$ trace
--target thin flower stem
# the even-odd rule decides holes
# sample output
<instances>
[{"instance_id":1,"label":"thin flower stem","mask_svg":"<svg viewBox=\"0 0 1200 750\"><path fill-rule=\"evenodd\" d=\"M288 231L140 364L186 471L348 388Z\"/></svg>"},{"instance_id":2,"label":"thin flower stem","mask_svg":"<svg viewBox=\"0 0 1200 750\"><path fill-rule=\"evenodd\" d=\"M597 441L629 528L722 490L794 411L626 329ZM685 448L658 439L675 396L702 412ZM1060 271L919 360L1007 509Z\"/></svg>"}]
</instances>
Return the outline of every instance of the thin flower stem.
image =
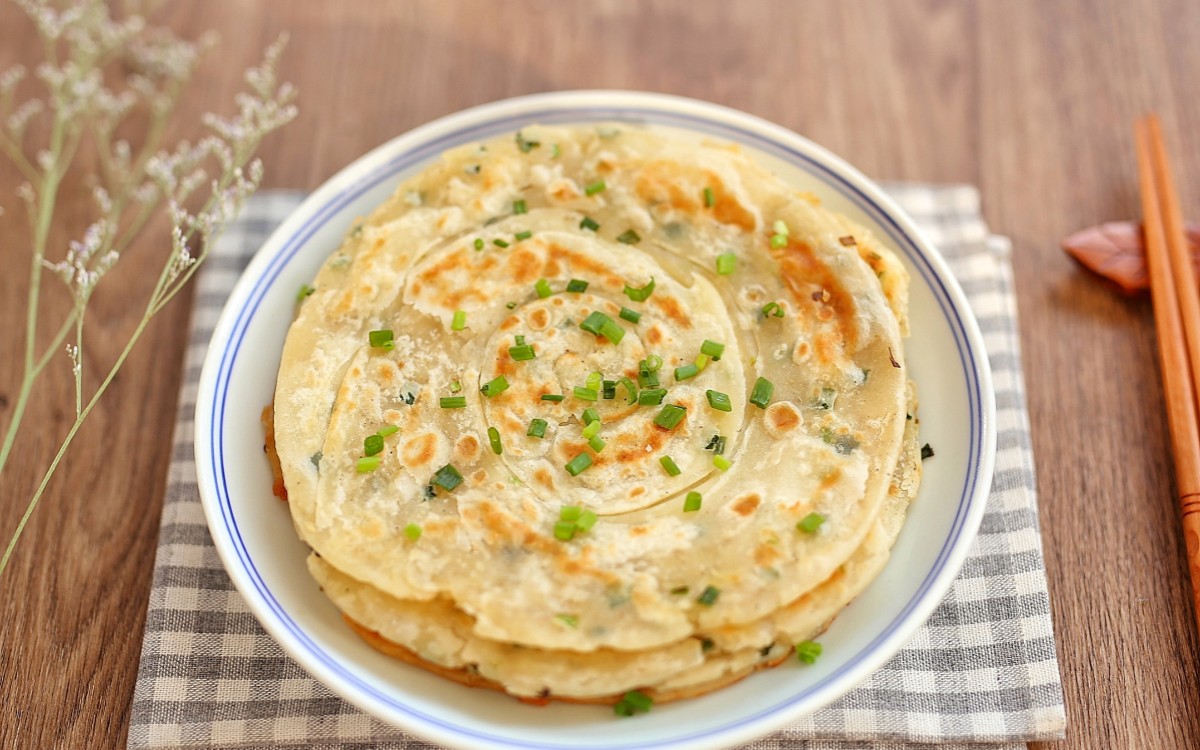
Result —
<instances>
[{"instance_id":1,"label":"thin flower stem","mask_svg":"<svg viewBox=\"0 0 1200 750\"><path fill-rule=\"evenodd\" d=\"M29 520L37 506L49 482L80 428L93 408L105 392L151 320L149 316L144 316L133 333L119 356L96 391L78 415L61 444L53 460L43 475L38 487L32 496L0 560L0 575L2 575L15 548Z\"/></svg>"},{"instance_id":2,"label":"thin flower stem","mask_svg":"<svg viewBox=\"0 0 1200 750\"><path fill-rule=\"evenodd\" d=\"M34 250L31 260L30 283L26 320L25 363L26 371L30 370L33 364L36 341L38 306L42 273L47 240L61 178L60 169L56 166L48 170L43 177L38 197L38 217L34 235ZM62 151L65 126L61 116L56 113L50 144L50 153L56 164Z\"/></svg>"},{"instance_id":3,"label":"thin flower stem","mask_svg":"<svg viewBox=\"0 0 1200 750\"><path fill-rule=\"evenodd\" d=\"M76 304L75 327L75 346L72 358L72 363L75 386L75 408L77 416L81 415L82 407L83 375L83 328L85 320L84 316L86 301Z\"/></svg>"},{"instance_id":4,"label":"thin flower stem","mask_svg":"<svg viewBox=\"0 0 1200 750\"><path fill-rule=\"evenodd\" d=\"M34 166L30 163L18 144L1 131L0 134L0 147L18 168L29 182L36 182L40 180L41 176Z\"/></svg>"},{"instance_id":5,"label":"thin flower stem","mask_svg":"<svg viewBox=\"0 0 1200 750\"><path fill-rule=\"evenodd\" d=\"M34 381L55 354L60 351L63 342L74 324L75 310L64 321L41 358L34 365L28 376L23 378L14 407L13 416L6 430L3 443L0 447L0 475L3 474L4 467L13 448L17 432L16 425L20 424L30 396Z\"/></svg>"}]
</instances>

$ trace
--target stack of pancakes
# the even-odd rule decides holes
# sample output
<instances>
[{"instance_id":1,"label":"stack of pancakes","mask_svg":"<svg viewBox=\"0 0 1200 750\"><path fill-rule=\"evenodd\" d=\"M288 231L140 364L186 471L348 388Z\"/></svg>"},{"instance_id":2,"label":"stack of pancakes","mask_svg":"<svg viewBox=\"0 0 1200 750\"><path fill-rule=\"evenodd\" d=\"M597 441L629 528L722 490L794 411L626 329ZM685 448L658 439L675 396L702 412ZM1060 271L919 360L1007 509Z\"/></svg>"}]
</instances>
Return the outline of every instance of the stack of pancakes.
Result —
<instances>
[{"instance_id":1,"label":"stack of pancakes","mask_svg":"<svg viewBox=\"0 0 1200 750\"><path fill-rule=\"evenodd\" d=\"M324 591L363 637L380 650L468 684L494 686L524 699L612 702L634 688L659 701L701 694L786 659L796 643L812 640L883 567L920 479L914 398L904 362L908 276L894 254L875 238L763 169L733 146L625 124L615 126L529 127L516 134L455 150L399 187L391 199L353 227L313 281L286 339L270 426L296 531L313 550L308 566Z\"/></svg>"}]
</instances>

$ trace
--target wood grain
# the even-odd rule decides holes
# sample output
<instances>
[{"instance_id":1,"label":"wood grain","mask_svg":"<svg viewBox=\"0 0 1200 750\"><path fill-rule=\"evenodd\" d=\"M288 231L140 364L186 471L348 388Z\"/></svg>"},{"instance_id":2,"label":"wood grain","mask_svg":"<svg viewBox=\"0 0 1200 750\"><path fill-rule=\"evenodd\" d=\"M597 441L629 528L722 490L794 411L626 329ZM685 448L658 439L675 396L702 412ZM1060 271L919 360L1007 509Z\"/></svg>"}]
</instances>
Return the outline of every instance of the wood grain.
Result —
<instances>
[{"instance_id":1,"label":"wood grain","mask_svg":"<svg viewBox=\"0 0 1200 750\"><path fill-rule=\"evenodd\" d=\"M1146 109L1160 112L1173 151L1184 214L1200 218L1200 44L1200 4L1186 0L842 2L674 0L572 3L423 0L402 3L244 0L187 1L167 6L166 19L183 34L217 28L223 43L185 107L185 122L229 102L243 70L282 29L293 36L283 71L300 89L302 115L263 147L269 187L312 188L361 153L408 128L460 108L518 94L573 88L633 88L694 96L759 114L821 142L875 178L971 182L980 185L990 226L1011 236L1052 600L1070 720L1068 740L1044 748L1200 748L1200 650L1194 633L1149 302L1116 296L1059 253L1058 240L1079 227L1139 214L1130 123ZM186 297L162 313L81 436L81 444L56 478L0 588L0 748L123 748L140 644L188 316ZM19 451L0 485L0 529L7 534L71 417L65 358L37 395ZM89 372L108 362L137 313L125 301L153 283L138 274L138 259L161 250L161 238L148 237L125 263L122 293L98 296ZM16 384L26 276L0 273L0 426L8 421ZM0 166L0 204L17 209L0 218L0 255L6 267L25 268L28 240L12 193L18 175ZM34 57L28 27L10 4L0 4L0 67ZM85 196L73 186L53 238L60 244L83 230ZM45 310L62 313L65 299L53 294Z\"/></svg>"}]
</instances>

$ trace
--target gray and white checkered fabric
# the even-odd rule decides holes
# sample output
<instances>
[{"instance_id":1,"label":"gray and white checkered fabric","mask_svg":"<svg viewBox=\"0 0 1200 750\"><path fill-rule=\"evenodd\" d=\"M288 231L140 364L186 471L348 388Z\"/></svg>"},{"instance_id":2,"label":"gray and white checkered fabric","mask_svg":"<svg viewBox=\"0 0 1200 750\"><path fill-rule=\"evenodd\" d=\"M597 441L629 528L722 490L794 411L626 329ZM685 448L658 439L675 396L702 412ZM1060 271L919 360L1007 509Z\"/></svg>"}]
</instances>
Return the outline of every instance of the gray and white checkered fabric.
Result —
<instances>
[{"instance_id":1,"label":"gray and white checkered fabric","mask_svg":"<svg viewBox=\"0 0 1200 750\"><path fill-rule=\"evenodd\" d=\"M1008 240L990 235L980 216L978 192L967 186L892 185L888 188L946 256L979 318L993 369L997 400L998 450L995 477L981 532L947 598L907 646L883 668L831 706L747 747L756 750L917 750L1017 750L1028 740L1061 738L1066 722L1052 630L1038 525L1033 464L1018 345ZM197 493L192 438L196 385L207 343L223 303L242 269L269 233L303 198L295 193L269 193L257 195L223 236L199 279L149 608L129 734L129 748L208 748L405 749L432 747L362 713L313 680L263 631L228 579L210 539Z\"/></svg>"}]
</instances>

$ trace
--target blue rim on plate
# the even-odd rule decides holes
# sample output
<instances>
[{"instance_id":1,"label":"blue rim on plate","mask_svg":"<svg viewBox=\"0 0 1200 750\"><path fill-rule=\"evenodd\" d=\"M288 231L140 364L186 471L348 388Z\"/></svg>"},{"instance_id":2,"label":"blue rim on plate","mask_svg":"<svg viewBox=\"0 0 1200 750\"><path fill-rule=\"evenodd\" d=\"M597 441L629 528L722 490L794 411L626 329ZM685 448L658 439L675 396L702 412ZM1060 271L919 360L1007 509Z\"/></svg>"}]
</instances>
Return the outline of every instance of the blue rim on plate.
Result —
<instances>
[{"instance_id":1,"label":"blue rim on plate","mask_svg":"<svg viewBox=\"0 0 1200 750\"><path fill-rule=\"evenodd\" d=\"M694 100L654 94L597 91L546 94L501 101L457 113L405 134L352 163L318 190L271 236L238 283L216 327L213 342L225 342L207 353L197 398L195 455L199 484L213 540L232 579L264 627L279 641L311 672L360 707L387 720L394 712L404 717L408 729L440 742L544 750L566 746L471 729L418 709L345 667L289 613L266 583L240 529L226 463L227 404L232 374L250 325L281 274L319 230L348 205L379 185L398 183L398 175L430 161L449 148L517 130L524 125L624 121L675 127L743 144L802 169L871 218L931 290L952 333L967 392L970 431L964 479L950 529L932 565L912 596L884 628L835 672L803 686L785 700L753 709L726 724L648 741L590 743L586 737L573 740L569 747L638 750L654 747L706 747L749 738L751 729L766 732L795 717L812 697L824 691L822 702L803 708L810 711L833 700L881 665L930 615L956 575L981 521L995 453L994 397L981 335L963 294L944 263L902 211L872 183L839 158L784 129L743 113Z\"/></svg>"}]
</instances>

